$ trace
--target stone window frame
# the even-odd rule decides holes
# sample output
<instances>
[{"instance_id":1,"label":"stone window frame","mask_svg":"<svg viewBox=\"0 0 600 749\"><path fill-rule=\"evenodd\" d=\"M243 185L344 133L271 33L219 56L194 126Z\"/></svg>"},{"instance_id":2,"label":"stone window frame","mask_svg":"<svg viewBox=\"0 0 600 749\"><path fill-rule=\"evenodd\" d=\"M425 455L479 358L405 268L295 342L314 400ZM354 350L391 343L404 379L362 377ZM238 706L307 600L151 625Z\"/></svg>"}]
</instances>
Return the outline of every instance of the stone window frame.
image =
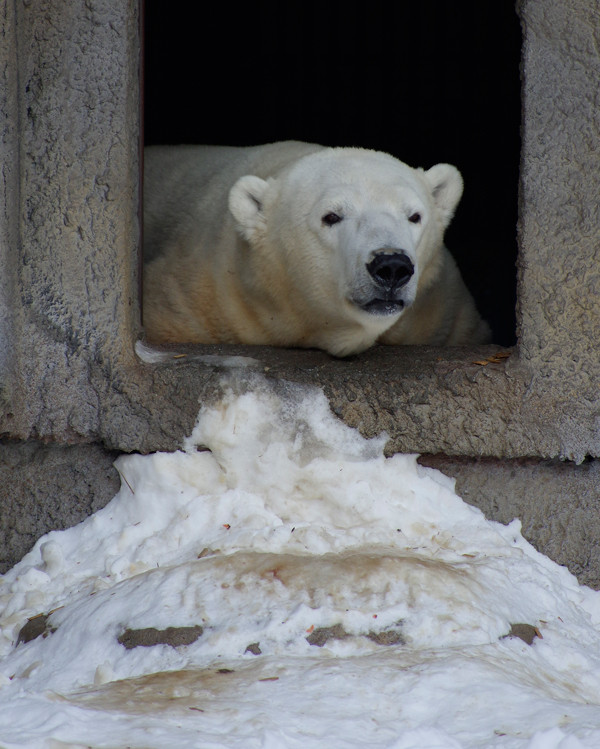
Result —
<instances>
[{"instance_id":1,"label":"stone window frame","mask_svg":"<svg viewBox=\"0 0 600 749\"><path fill-rule=\"evenodd\" d=\"M219 393L224 373L257 371L277 381L318 385L325 391L336 414L367 436L387 431L389 451L505 458L532 456L580 461L600 454L599 405L600 272L600 156L599 139L600 12L587 0L521 0L516 4L523 28L522 81L522 143L519 191L517 345L505 353L495 346L473 348L377 347L357 357L337 361L322 352L234 346L162 347L165 355L152 363L136 354L136 344L144 338L140 320L139 223L140 115L140 28L138 0L69 0L5 3L1 12L1 155L3 210L0 222L0 433L14 439L34 439L64 444L99 443L111 450L145 452L177 449L194 424L199 405Z\"/></svg>"}]
</instances>

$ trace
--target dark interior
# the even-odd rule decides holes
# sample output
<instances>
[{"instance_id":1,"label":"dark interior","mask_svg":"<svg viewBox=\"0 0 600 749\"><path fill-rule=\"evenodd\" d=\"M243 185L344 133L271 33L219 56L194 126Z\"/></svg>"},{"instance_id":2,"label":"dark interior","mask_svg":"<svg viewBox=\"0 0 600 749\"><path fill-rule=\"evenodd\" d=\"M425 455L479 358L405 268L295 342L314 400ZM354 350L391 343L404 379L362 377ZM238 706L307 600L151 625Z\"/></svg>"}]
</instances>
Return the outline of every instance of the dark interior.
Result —
<instances>
[{"instance_id":1,"label":"dark interior","mask_svg":"<svg viewBox=\"0 0 600 749\"><path fill-rule=\"evenodd\" d=\"M516 236L520 130L520 25L512 3L469 0L350 4L292 0L287 3L168 3L145 0L144 143L193 143L251 145L292 138L334 146L359 146L386 151L413 166L427 167L442 161L458 166L465 181L465 193L445 238L484 317L491 323L496 344L511 345L515 342Z\"/></svg>"}]
</instances>

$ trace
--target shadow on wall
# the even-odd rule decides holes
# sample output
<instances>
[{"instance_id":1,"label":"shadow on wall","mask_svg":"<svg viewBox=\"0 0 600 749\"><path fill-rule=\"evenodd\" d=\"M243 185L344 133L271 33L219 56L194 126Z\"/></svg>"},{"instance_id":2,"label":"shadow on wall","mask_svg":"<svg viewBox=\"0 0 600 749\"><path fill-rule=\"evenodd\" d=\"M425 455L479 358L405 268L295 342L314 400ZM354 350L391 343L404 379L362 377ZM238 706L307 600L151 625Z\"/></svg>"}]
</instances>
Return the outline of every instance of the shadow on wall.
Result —
<instances>
[{"instance_id":1,"label":"shadow on wall","mask_svg":"<svg viewBox=\"0 0 600 749\"><path fill-rule=\"evenodd\" d=\"M515 342L516 231L519 156L520 102L519 66L521 39L518 17L511 3L485 3L475 0L447 3L431 0L414 3L369 3L361 10L340 2L263 2L242 5L169 3L145 0L145 144L192 143L251 145L285 139L305 140L333 146L361 146L386 151L413 166L428 167L438 162L454 163L464 175L465 192L447 236L447 245L454 255L484 317L491 323L496 344L511 345Z\"/></svg>"}]
</instances>

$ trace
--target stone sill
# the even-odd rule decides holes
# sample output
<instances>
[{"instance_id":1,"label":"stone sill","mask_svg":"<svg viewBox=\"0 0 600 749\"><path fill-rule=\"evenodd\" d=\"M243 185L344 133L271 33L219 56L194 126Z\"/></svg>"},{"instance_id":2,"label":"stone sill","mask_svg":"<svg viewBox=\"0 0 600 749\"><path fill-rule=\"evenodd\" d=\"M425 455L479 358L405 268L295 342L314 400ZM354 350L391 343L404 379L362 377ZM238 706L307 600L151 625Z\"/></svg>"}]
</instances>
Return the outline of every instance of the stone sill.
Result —
<instances>
[{"instance_id":1,"label":"stone sill","mask_svg":"<svg viewBox=\"0 0 600 749\"><path fill-rule=\"evenodd\" d=\"M201 404L213 403L232 382L239 391L253 386L262 375L284 391L295 384L322 388L334 413L366 437L387 433L387 454L396 452L496 458L559 458L581 463L587 456L600 456L600 367L592 350L586 358L557 348L556 358L531 365L520 346L508 350L497 346L447 347L377 346L357 356L339 360L321 351L228 345L144 347L139 341L139 330L103 339L95 352L47 337L35 340L12 360L0 378L0 435L14 440L34 440L64 444L97 443L111 450L143 453L178 450L193 429ZM15 330L13 337L23 343L29 340Z\"/></svg>"},{"instance_id":2,"label":"stone sill","mask_svg":"<svg viewBox=\"0 0 600 749\"><path fill-rule=\"evenodd\" d=\"M147 351L138 362L137 408L144 406L144 435L126 428L115 431L115 418L104 421L102 439L111 449L147 451L177 449L193 428L200 404L215 401L232 380L241 389L252 387L252 375L263 375L284 389L294 383L319 387L325 392L334 413L368 438L385 432L389 435L386 451L505 458L523 457L566 458L580 462L597 448L597 437L575 415L579 405L551 398L550 406L545 406L547 385L520 363L517 349L504 349L497 346L434 348L377 346L360 355L340 360L316 350L214 345L207 346L176 345L151 347L157 361L149 363Z\"/></svg>"}]
</instances>

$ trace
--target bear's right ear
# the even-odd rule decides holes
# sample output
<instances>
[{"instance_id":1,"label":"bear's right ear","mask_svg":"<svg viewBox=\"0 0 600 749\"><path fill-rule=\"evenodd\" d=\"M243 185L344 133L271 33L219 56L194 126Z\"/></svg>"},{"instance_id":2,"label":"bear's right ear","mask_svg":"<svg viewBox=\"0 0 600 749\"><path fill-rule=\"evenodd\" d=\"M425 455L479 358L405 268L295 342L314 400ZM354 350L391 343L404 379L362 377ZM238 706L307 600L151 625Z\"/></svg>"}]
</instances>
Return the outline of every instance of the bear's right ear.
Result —
<instances>
[{"instance_id":1,"label":"bear's right ear","mask_svg":"<svg viewBox=\"0 0 600 749\"><path fill-rule=\"evenodd\" d=\"M264 199L270 183L254 175L247 175L242 177L234 184L229 193L229 209L235 220L238 230L246 240L251 241L256 238L258 234L263 232L266 226L264 211Z\"/></svg>"}]
</instances>

